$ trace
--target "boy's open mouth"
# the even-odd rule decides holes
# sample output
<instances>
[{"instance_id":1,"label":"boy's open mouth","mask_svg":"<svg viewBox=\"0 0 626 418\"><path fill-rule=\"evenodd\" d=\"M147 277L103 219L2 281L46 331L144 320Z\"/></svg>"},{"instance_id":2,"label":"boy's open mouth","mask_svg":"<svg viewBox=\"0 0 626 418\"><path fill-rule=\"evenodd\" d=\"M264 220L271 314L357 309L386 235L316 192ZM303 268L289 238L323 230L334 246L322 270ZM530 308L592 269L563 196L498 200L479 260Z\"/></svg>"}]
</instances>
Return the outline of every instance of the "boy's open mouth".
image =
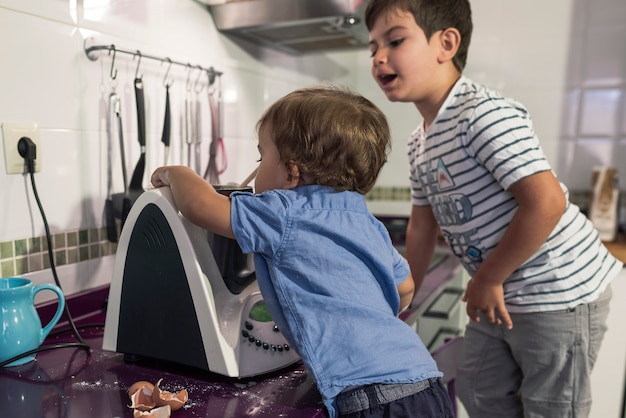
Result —
<instances>
[{"instance_id":1,"label":"boy's open mouth","mask_svg":"<svg viewBox=\"0 0 626 418\"><path fill-rule=\"evenodd\" d=\"M378 76L378 79L381 85L386 85L390 83L397 78L397 75L395 74L382 74Z\"/></svg>"}]
</instances>

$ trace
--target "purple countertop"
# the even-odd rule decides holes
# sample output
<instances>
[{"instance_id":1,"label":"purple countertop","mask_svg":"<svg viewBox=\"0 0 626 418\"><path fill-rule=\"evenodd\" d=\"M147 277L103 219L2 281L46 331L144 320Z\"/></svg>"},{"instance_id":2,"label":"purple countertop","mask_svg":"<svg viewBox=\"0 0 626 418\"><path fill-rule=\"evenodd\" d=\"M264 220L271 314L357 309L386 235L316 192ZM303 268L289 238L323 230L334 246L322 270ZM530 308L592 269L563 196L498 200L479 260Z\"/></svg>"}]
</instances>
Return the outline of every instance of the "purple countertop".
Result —
<instances>
[{"instance_id":1,"label":"purple countertop","mask_svg":"<svg viewBox=\"0 0 626 418\"><path fill-rule=\"evenodd\" d=\"M188 390L189 400L182 409L172 412L172 418L199 417L326 417L319 393L312 379L300 363L277 372L253 378L240 379L224 377L216 374L169 363L143 361L139 363L126 363L121 354L101 350L105 314L104 302L109 289L105 287L68 298L68 306L84 340L91 348L90 352L79 348L58 348L38 353L36 360L21 366L0 368L0 417L36 418L41 417L85 418L90 417L133 417L127 390L135 382L143 380L155 383L162 378L161 388L169 391ZM56 326L43 345L77 342L71 331L54 333L67 328L67 323ZM42 322L46 324L57 304L38 307Z\"/></svg>"},{"instance_id":2,"label":"purple countertop","mask_svg":"<svg viewBox=\"0 0 626 418\"><path fill-rule=\"evenodd\" d=\"M136 381L147 381L154 384L161 378L161 389L174 392L184 388L188 391L189 400L182 409L172 412L171 418L208 417L230 418L247 417L288 418L311 418L327 416L314 382L301 363L297 363L282 370L253 378L238 379L226 377L213 373L176 364L145 360L135 363L126 362L122 354L102 350L102 346L108 286L67 297L66 302L83 339L91 348L89 352L80 348L58 348L38 353L35 361L20 366L0 368L0 417L38 418L43 417L76 418L133 417L127 390ZM423 309L425 301L450 278L449 258L434 257L431 269L412 304L400 317L404 320L416 310ZM64 316L42 345L77 342ZM46 325L56 310L56 301L36 306L42 322Z\"/></svg>"}]
</instances>

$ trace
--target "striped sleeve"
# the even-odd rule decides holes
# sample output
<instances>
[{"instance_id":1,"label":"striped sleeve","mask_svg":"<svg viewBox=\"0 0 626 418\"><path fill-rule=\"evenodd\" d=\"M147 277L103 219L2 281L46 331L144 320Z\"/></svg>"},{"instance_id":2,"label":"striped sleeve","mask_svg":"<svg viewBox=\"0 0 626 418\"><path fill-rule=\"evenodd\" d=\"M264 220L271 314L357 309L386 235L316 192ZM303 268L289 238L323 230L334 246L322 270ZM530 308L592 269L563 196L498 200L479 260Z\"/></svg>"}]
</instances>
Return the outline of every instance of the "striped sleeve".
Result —
<instances>
[{"instance_id":1,"label":"striped sleeve","mask_svg":"<svg viewBox=\"0 0 626 418\"><path fill-rule=\"evenodd\" d=\"M472 115L469 119L465 140L468 153L472 156L491 173L500 185L507 191L512 185L524 177L540 172L552 170L541 148L528 113L524 107L513 100L500 97L486 97L477 102L470 111Z\"/></svg>"}]
</instances>

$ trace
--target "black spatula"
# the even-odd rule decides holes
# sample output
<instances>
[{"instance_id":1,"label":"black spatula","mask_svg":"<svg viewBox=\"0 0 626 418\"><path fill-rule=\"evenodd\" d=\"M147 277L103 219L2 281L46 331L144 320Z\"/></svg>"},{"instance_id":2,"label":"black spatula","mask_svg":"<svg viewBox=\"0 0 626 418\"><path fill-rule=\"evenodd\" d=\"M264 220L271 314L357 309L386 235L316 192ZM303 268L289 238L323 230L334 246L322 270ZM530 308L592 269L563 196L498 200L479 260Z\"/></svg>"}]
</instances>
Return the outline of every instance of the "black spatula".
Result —
<instances>
[{"instance_id":1,"label":"black spatula","mask_svg":"<svg viewBox=\"0 0 626 418\"><path fill-rule=\"evenodd\" d=\"M132 193L135 192L142 192L143 188L142 184L145 167L146 138L145 137L145 108L143 88L143 83L141 78L135 78L134 83L136 101L137 111L138 139L140 145L141 153L139 160L136 165L130 182L129 189L132 195L137 195L140 193Z\"/></svg>"},{"instance_id":2,"label":"black spatula","mask_svg":"<svg viewBox=\"0 0 626 418\"><path fill-rule=\"evenodd\" d=\"M113 132L114 128L113 121L116 113L116 101L119 100L116 94L112 92L109 97L109 111L107 121L107 187L107 197L105 203L105 209L107 237L108 241L114 243L118 241L118 235L112 189L112 180L113 150Z\"/></svg>"},{"instance_id":3,"label":"black spatula","mask_svg":"<svg viewBox=\"0 0 626 418\"><path fill-rule=\"evenodd\" d=\"M169 89L170 85L166 83L166 102L164 120L162 136L161 140L164 145L164 165L167 165L168 161L169 152L170 146L170 136L171 132L170 119L171 118L170 111L170 100Z\"/></svg>"}]
</instances>

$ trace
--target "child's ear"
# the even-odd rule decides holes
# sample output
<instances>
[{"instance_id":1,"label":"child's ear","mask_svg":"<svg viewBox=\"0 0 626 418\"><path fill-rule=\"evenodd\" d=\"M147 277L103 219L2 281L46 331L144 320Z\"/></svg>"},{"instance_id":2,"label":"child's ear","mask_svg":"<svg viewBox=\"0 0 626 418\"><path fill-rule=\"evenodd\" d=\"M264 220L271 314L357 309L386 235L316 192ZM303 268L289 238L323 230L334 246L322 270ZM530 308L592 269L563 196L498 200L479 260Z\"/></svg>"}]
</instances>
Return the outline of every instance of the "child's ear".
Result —
<instances>
[{"instance_id":1,"label":"child's ear","mask_svg":"<svg viewBox=\"0 0 626 418\"><path fill-rule=\"evenodd\" d=\"M456 54L459 47L461 41L461 37L459 31L454 28L448 28L443 30L439 36L440 52L438 57L441 62L451 61Z\"/></svg>"},{"instance_id":2,"label":"child's ear","mask_svg":"<svg viewBox=\"0 0 626 418\"><path fill-rule=\"evenodd\" d=\"M292 159L286 163L286 167L288 172L287 178L285 181L284 189L292 189L299 185L301 178L300 172L298 167Z\"/></svg>"}]
</instances>

